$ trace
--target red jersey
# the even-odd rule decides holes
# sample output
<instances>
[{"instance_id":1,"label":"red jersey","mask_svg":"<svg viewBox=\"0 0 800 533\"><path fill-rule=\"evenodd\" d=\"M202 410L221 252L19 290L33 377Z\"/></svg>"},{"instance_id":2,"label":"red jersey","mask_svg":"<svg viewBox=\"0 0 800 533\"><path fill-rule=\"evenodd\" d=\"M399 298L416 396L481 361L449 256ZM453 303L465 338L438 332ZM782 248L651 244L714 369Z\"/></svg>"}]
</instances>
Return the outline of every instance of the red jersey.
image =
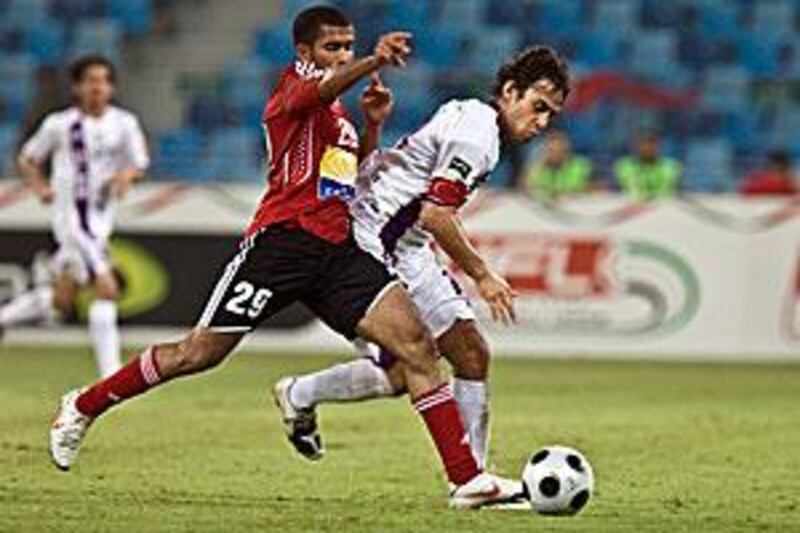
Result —
<instances>
[{"instance_id":1,"label":"red jersey","mask_svg":"<svg viewBox=\"0 0 800 533\"><path fill-rule=\"evenodd\" d=\"M350 230L347 202L354 195L358 164L359 138L343 104L338 100L329 106L320 100L319 83L325 72L299 60L295 65L285 69L263 112L262 123L265 131L269 161L268 188L246 233L250 235L262 228L281 222L292 223L321 238L334 243L341 243L348 238Z\"/></svg>"}]
</instances>

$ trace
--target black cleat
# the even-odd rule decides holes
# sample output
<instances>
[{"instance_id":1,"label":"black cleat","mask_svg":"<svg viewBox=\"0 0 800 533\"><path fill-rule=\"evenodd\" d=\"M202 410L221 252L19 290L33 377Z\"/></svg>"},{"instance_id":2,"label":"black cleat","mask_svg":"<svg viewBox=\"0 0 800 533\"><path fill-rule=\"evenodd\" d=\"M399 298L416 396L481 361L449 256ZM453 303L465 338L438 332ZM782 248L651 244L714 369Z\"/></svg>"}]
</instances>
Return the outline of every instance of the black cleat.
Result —
<instances>
[{"instance_id":1,"label":"black cleat","mask_svg":"<svg viewBox=\"0 0 800 533\"><path fill-rule=\"evenodd\" d=\"M322 460L325 452L321 437L318 432L316 413L314 409L300 409L293 406L289 398L289 392L295 381L294 376L280 379L273 387L273 396L275 404L280 411L282 421L288 440L299 454L312 461Z\"/></svg>"}]
</instances>

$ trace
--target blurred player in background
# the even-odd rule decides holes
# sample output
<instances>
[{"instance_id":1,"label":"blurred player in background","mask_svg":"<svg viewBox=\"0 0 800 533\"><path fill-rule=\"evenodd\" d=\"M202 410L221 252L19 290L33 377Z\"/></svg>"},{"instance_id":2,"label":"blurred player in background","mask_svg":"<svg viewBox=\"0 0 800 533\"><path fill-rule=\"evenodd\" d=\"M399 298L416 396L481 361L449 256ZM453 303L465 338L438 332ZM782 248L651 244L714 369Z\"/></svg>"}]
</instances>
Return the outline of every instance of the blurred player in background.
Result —
<instances>
[{"instance_id":1,"label":"blurred player in background","mask_svg":"<svg viewBox=\"0 0 800 533\"><path fill-rule=\"evenodd\" d=\"M489 305L493 319L508 324L514 320L513 295L508 284L471 245L456 214L471 192L485 182L497 164L502 143L524 143L545 130L562 108L570 87L566 62L549 47L534 46L515 55L497 71L492 101L454 100L444 104L422 128L401 140L395 147L376 154L361 167L358 193L351 205L355 238L360 247L395 270L405 285L438 343L439 352L453 365L453 391L466 426L475 457L485 466L489 435L489 398L487 385L490 351L477 326L474 312L454 278L437 259L432 246L434 241L474 282L481 297ZM312 460L321 458L324 450L317 429L315 407L321 403L353 401L396 395L407 390L401 365L393 355L373 345L358 342L357 346L365 357L309 375L282 378L273 389L291 443L299 453Z\"/></svg>"},{"instance_id":2,"label":"blurred player in background","mask_svg":"<svg viewBox=\"0 0 800 533\"><path fill-rule=\"evenodd\" d=\"M361 148L359 137L338 97L357 82L390 65L403 66L410 52L409 35L398 31L381 36L371 56L354 58L355 29L345 15L331 7L314 7L301 12L294 21L293 30L297 62L285 69L262 114L270 160L268 188L238 251L222 274L195 329L179 342L153 345L118 372L82 391L72 391L63 397L60 411L51 431L50 454L57 467L66 470L75 462L81 441L92 422L112 406L177 377L210 369L224 360L256 325L297 300L303 302L334 330L349 338L360 336L382 345L403 360L406 386L435 443L453 488L450 501L454 507L473 507L506 499L519 484L483 472L471 453L466 433L451 391L437 365L437 348L407 293L381 262L353 244L347 202L354 193L359 157L376 145L379 126L391 108L391 98L375 79L361 101L369 122L366 149Z\"/></svg>"},{"instance_id":3,"label":"blurred player in background","mask_svg":"<svg viewBox=\"0 0 800 533\"><path fill-rule=\"evenodd\" d=\"M112 104L116 74L114 65L103 56L85 56L71 65L71 75L75 105L47 116L40 127L23 146L18 158L19 167L29 186L44 204L52 204L53 235L58 247L52 259L53 282L41 284L0 308L0 326L7 327L28 322L40 322L51 316L54 309L66 316L72 312L79 287L90 286L95 296L88 313L89 329L100 376L109 376L120 368L120 342L117 321L117 303L119 289L108 253L108 241L112 231L116 202L134 182L142 178L149 164L146 142L137 118L131 113ZM51 158L51 175L48 183L43 168Z\"/></svg>"}]
</instances>

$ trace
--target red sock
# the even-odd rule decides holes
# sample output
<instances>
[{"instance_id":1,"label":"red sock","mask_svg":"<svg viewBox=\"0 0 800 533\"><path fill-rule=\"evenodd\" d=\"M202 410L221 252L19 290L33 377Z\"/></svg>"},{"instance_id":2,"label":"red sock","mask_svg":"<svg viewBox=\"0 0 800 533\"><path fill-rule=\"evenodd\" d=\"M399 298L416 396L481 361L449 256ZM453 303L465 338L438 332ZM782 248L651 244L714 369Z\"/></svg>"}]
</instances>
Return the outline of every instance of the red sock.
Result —
<instances>
[{"instance_id":1,"label":"red sock","mask_svg":"<svg viewBox=\"0 0 800 533\"><path fill-rule=\"evenodd\" d=\"M414 407L424 419L430 434L436 446L449 480L456 485L461 485L469 481L481 472L471 450L466 432L449 385L445 384L414 400Z\"/></svg>"},{"instance_id":2,"label":"red sock","mask_svg":"<svg viewBox=\"0 0 800 533\"><path fill-rule=\"evenodd\" d=\"M159 383L161 379L155 355L156 348L153 346L148 348L138 357L130 362L116 373L103 380L96 383L77 397L76 406L81 413L92 418L99 416L115 404L140 394Z\"/></svg>"}]
</instances>

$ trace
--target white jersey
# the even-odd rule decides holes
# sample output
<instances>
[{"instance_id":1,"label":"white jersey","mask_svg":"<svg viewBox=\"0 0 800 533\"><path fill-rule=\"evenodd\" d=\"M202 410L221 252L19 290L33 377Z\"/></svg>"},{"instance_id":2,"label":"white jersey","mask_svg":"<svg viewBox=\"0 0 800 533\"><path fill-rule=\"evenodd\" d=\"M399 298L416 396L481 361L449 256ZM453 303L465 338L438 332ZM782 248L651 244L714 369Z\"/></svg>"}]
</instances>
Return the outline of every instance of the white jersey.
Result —
<instances>
[{"instance_id":1,"label":"white jersey","mask_svg":"<svg viewBox=\"0 0 800 533\"><path fill-rule=\"evenodd\" d=\"M53 230L56 241L61 245L70 245L77 239L90 239L105 242L112 231L115 203L108 186L111 178L121 170L135 168L143 171L150 165L145 138L138 121L132 113L110 105L101 117L86 116L76 106L50 114L35 133L23 146L21 154L39 164L52 156L51 186L54 192L53 215Z\"/></svg>"},{"instance_id":2,"label":"white jersey","mask_svg":"<svg viewBox=\"0 0 800 533\"><path fill-rule=\"evenodd\" d=\"M473 190L486 180L497 164L500 150L500 134L497 111L491 106L478 100L452 100L443 105L427 123L414 133L402 139L393 148L374 153L360 168L356 194L350 208L353 220L355 237L361 247L383 261L391 257L395 258L405 250L410 253L429 246L432 241L432 236L417 223L423 200L459 207Z\"/></svg>"}]
</instances>

